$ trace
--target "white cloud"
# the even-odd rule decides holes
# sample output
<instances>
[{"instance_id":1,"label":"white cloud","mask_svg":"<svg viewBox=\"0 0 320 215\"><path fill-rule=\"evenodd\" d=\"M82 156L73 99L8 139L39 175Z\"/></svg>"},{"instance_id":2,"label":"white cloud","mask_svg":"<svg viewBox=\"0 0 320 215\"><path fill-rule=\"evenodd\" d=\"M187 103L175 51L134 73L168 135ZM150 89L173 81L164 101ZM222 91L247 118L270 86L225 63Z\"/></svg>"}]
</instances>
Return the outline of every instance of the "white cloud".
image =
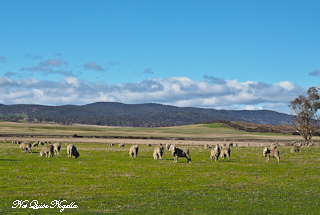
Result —
<instances>
[{"instance_id":1,"label":"white cloud","mask_svg":"<svg viewBox=\"0 0 320 215\"><path fill-rule=\"evenodd\" d=\"M64 77L60 82L37 80L39 79L32 78L16 81L9 78L0 77L0 89L1 97L0 101L5 104L30 103L38 104L57 105L72 104L79 105L102 101L130 103L148 103L152 102L180 106L186 106L236 110L243 109L257 110L262 109L269 109L289 113L288 103L306 90L290 82L286 81L273 84L269 84L251 81L241 82L237 80L232 80L209 82L206 80L202 81L198 81L185 77L169 77L165 79L149 79L136 83L128 83L113 85L108 85L102 81L94 83L89 81L89 83L72 76Z\"/></svg>"},{"instance_id":2,"label":"white cloud","mask_svg":"<svg viewBox=\"0 0 320 215\"><path fill-rule=\"evenodd\" d=\"M290 90L294 89L294 84L288 81L281 81L281 82L274 84L277 86L279 86L286 90Z\"/></svg>"}]
</instances>

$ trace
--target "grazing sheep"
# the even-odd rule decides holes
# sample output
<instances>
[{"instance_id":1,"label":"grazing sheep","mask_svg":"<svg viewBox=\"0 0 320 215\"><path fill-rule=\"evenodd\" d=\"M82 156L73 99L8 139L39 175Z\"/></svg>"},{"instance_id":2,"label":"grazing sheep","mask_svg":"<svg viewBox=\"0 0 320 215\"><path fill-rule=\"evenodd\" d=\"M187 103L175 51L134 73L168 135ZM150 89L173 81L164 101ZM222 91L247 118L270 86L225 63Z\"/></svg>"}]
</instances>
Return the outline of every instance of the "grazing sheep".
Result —
<instances>
[{"instance_id":1,"label":"grazing sheep","mask_svg":"<svg viewBox=\"0 0 320 215\"><path fill-rule=\"evenodd\" d=\"M137 157L138 152L139 150L139 146L138 145L134 145L130 147L129 154L132 158L133 155L133 157Z\"/></svg>"},{"instance_id":2,"label":"grazing sheep","mask_svg":"<svg viewBox=\"0 0 320 215\"><path fill-rule=\"evenodd\" d=\"M206 143L205 145L204 143L204 149L206 150L212 147L210 145Z\"/></svg>"},{"instance_id":3,"label":"grazing sheep","mask_svg":"<svg viewBox=\"0 0 320 215\"><path fill-rule=\"evenodd\" d=\"M108 146L114 146L114 143L109 143Z\"/></svg>"},{"instance_id":4,"label":"grazing sheep","mask_svg":"<svg viewBox=\"0 0 320 215\"><path fill-rule=\"evenodd\" d=\"M46 145L45 145L40 152L40 156L42 157L42 156L46 155L46 158L49 158L54 156L54 146L50 144Z\"/></svg>"},{"instance_id":5,"label":"grazing sheep","mask_svg":"<svg viewBox=\"0 0 320 215\"><path fill-rule=\"evenodd\" d=\"M24 142L20 144L20 148L24 151L22 152L32 152L31 147L31 143L29 142Z\"/></svg>"},{"instance_id":6,"label":"grazing sheep","mask_svg":"<svg viewBox=\"0 0 320 215\"><path fill-rule=\"evenodd\" d=\"M186 157L189 163L191 163L191 158L189 154L189 149L180 149L175 147L175 145L171 145L170 149L172 152L173 157L174 155L174 163L178 163L177 162L178 157Z\"/></svg>"},{"instance_id":7,"label":"grazing sheep","mask_svg":"<svg viewBox=\"0 0 320 215\"><path fill-rule=\"evenodd\" d=\"M59 155L59 154L61 147L61 143L59 142L54 144L53 145L54 149L54 153L55 155Z\"/></svg>"},{"instance_id":8,"label":"grazing sheep","mask_svg":"<svg viewBox=\"0 0 320 215\"><path fill-rule=\"evenodd\" d=\"M291 150L291 153L300 152L301 150L300 146L293 146Z\"/></svg>"},{"instance_id":9,"label":"grazing sheep","mask_svg":"<svg viewBox=\"0 0 320 215\"><path fill-rule=\"evenodd\" d=\"M231 153L231 149L230 146L223 146L221 149L221 151L220 155L223 160L225 157L227 157L229 161Z\"/></svg>"},{"instance_id":10,"label":"grazing sheep","mask_svg":"<svg viewBox=\"0 0 320 215\"><path fill-rule=\"evenodd\" d=\"M155 160L159 158L160 159L162 159L164 149L161 143L159 145L154 148L153 158L155 159Z\"/></svg>"},{"instance_id":11,"label":"grazing sheep","mask_svg":"<svg viewBox=\"0 0 320 215\"><path fill-rule=\"evenodd\" d=\"M38 142L36 142L32 144L32 147L38 147Z\"/></svg>"},{"instance_id":12,"label":"grazing sheep","mask_svg":"<svg viewBox=\"0 0 320 215\"><path fill-rule=\"evenodd\" d=\"M76 159L77 158L79 157L79 152L78 152L76 147L72 144L70 144L67 146L67 150L68 158L72 158L73 155Z\"/></svg>"},{"instance_id":13,"label":"grazing sheep","mask_svg":"<svg viewBox=\"0 0 320 215\"><path fill-rule=\"evenodd\" d=\"M169 143L167 143L165 147L167 149L165 150L170 150L170 148L171 144Z\"/></svg>"},{"instance_id":14,"label":"grazing sheep","mask_svg":"<svg viewBox=\"0 0 320 215\"><path fill-rule=\"evenodd\" d=\"M270 149L271 150L277 149L276 148L280 145L276 142L274 143L272 143Z\"/></svg>"},{"instance_id":15,"label":"grazing sheep","mask_svg":"<svg viewBox=\"0 0 320 215\"><path fill-rule=\"evenodd\" d=\"M214 156L216 163L218 160L219 155L220 157L220 148L218 144L211 150L211 154L210 158L212 162Z\"/></svg>"},{"instance_id":16,"label":"grazing sheep","mask_svg":"<svg viewBox=\"0 0 320 215\"><path fill-rule=\"evenodd\" d=\"M267 148L266 146L263 151L263 154L266 158L267 156L267 161L265 162L268 162L270 157L274 157L277 158L278 162L280 162L280 152L276 149L272 149L272 150Z\"/></svg>"},{"instance_id":17,"label":"grazing sheep","mask_svg":"<svg viewBox=\"0 0 320 215\"><path fill-rule=\"evenodd\" d=\"M117 146L120 148L125 146L125 144L123 143L121 143Z\"/></svg>"},{"instance_id":18,"label":"grazing sheep","mask_svg":"<svg viewBox=\"0 0 320 215\"><path fill-rule=\"evenodd\" d=\"M147 146L151 147L152 145L151 144L147 144Z\"/></svg>"}]
</instances>

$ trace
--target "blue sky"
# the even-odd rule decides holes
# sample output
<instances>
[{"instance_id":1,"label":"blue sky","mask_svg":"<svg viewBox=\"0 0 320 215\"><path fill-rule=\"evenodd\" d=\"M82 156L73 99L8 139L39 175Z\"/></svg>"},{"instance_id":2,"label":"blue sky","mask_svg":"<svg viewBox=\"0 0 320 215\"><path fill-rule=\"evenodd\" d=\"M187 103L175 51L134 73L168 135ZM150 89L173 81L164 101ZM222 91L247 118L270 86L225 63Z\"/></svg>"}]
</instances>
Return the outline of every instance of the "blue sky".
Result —
<instances>
[{"instance_id":1,"label":"blue sky","mask_svg":"<svg viewBox=\"0 0 320 215\"><path fill-rule=\"evenodd\" d=\"M173 105L237 110L244 109L256 110L266 109L289 113L288 103L300 94L304 94L309 86L319 86L320 72L320 1L252 1L239 0L235 1L146 0L88 1L57 0L53 1L28 1L2 0L0 7L0 104L36 104L57 105L74 104L79 105L101 101L132 103L146 103L153 102Z\"/></svg>"}]
</instances>

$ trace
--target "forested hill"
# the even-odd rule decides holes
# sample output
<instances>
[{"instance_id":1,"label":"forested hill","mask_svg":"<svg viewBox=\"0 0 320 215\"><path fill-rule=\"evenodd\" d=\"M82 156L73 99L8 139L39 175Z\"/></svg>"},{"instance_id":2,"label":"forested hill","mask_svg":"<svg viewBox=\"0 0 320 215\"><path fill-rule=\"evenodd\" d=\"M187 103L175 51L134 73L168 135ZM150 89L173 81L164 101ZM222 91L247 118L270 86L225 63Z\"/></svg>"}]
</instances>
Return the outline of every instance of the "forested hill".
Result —
<instances>
[{"instance_id":1,"label":"forested hill","mask_svg":"<svg viewBox=\"0 0 320 215\"><path fill-rule=\"evenodd\" d=\"M55 122L63 124L71 124L76 123L98 125L121 126L146 127L155 127L181 125L193 124L208 121L226 120L227 121L243 121L261 124L278 125L283 124L287 124L292 120L291 116L281 113L266 110L254 111L244 110L240 111L224 110L220 110L188 107L184 108L172 106L151 103L145 104L126 104L110 102L100 102L79 106L74 105L56 106L32 105L0 105L0 116L12 118L22 115L30 121L51 122Z\"/></svg>"}]
</instances>

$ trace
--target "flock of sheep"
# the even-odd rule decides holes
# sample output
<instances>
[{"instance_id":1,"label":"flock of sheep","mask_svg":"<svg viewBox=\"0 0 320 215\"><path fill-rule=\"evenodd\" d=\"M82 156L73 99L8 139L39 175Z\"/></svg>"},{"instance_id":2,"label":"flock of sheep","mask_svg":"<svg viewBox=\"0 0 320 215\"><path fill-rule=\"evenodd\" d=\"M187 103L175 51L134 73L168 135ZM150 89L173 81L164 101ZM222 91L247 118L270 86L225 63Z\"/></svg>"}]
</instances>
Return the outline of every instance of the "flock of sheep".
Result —
<instances>
[{"instance_id":1,"label":"flock of sheep","mask_svg":"<svg viewBox=\"0 0 320 215\"><path fill-rule=\"evenodd\" d=\"M53 157L54 154L58 156L61 148L61 144L60 142L52 144L47 140L45 143L38 141L32 144L32 146L30 142L12 141L13 144L19 144L21 149L25 152L32 152L31 148L41 145L44 146L40 152L40 156L46 155L47 158ZM220 146L219 144L211 146L207 144L204 145L204 149L208 149L211 148L210 159L218 162L219 157L224 158L230 159L231 153L231 148L233 145L233 143L227 144L229 145L224 144ZM165 148L169 151L171 151L172 155L174 158L174 163L177 163L178 157L185 157L190 164L191 160L189 149L185 148L178 148L174 145L166 144ZM274 143L269 147L265 147L263 150L263 156L267 157L267 163L270 157L275 157L280 163L280 153L278 149L277 150L278 143ZM72 158L72 156L79 158L79 153L77 149L72 143L67 146L67 152L68 158ZM155 159L162 159L164 148L161 143L154 148L153 157ZM129 155L132 157L137 157L139 150L139 145L132 145L129 150ZM291 150L291 153L293 153L301 151L300 145L294 145ZM120 148L125 146L125 144L121 143L117 146Z\"/></svg>"},{"instance_id":2,"label":"flock of sheep","mask_svg":"<svg viewBox=\"0 0 320 215\"><path fill-rule=\"evenodd\" d=\"M220 145L218 144L214 146L210 146L207 144L203 145L205 149L212 148L210 156L211 162L214 158L217 163L219 156L223 159L225 158L230 159L231 153L231 146L233 146L233 143L230 143L228 146L225 144L220 147ZM171 151L174 158L174 163L178 163L177 162L178 157L185 157L190 164L191 162L191 158L189 153L189 149L181 149L176 147L175 145L167 144L166 147L167 150ZM267 161L268 163L270 157L273 157L277 158L278 162L280 162L280 153L277 149L278 143L274 143L269 147L271 148L265 147L263 151L263 156L267 157ZM153 156L155 160L159 158L160 159L162 158L164 149L162 145L163 144L160 144L154 148L154 151ZM136 157L138 153L139 148L138 145L134 145L130 147L129 155L135 157ZM300 145L296 146L292 146L291 153L299 152L301 149L300 150ZM124 147L124 144L119 144L119 147Z\"/></svg>"},{"instance_id":3,"label":"flock of sheep","mask_svg":"<svg viewBox=\"0 0 320 215\"><path fill-rule=\"evenodd\" d=\"M61 148L61 144L60 142L52 144L48 141L45 141L44 143L40 141L37 141L31 145L31 142L22 142L21 144L21 141L12 141L12 143L17 144L19 144L19 146L23 151L24 152L32 152L32 149L30 148L37 147L40 145L44 146L43 147L40 152L40 155L41 157L45 155L47 159L48 158L52 157L55 155L59 155L60 150ZM73 155L76 158L78 158L80 154L79 153L77 150L77 148L72 144L68 144L67 147L67 152L68 158L72 158Z\"/></svg>"}]
</instances>

